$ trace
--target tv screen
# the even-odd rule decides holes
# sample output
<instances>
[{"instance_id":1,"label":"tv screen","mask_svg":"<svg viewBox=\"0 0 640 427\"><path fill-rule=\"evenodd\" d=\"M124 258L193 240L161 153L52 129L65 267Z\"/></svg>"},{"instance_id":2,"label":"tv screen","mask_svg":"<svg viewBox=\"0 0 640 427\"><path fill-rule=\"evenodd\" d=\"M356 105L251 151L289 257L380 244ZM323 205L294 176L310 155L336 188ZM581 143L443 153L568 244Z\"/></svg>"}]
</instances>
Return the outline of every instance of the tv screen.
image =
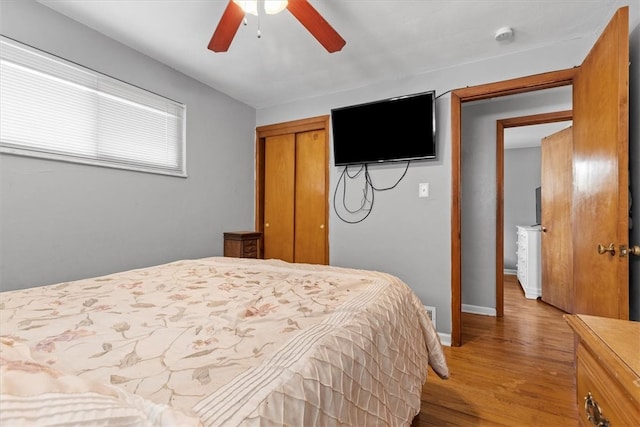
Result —
<instances>
[{"instance_id":1,"label":"tv screen","mask_svg":"<svg viewBox=\"0 0 640 427\"><path fill-rule=\"evenodd\" d=\"M334 162L336 166L343 165L426 159L436 158L435 91L421 93L386 99L368 103L333 109L331 115L333 136Z\"/></svg>"}]
</instances>

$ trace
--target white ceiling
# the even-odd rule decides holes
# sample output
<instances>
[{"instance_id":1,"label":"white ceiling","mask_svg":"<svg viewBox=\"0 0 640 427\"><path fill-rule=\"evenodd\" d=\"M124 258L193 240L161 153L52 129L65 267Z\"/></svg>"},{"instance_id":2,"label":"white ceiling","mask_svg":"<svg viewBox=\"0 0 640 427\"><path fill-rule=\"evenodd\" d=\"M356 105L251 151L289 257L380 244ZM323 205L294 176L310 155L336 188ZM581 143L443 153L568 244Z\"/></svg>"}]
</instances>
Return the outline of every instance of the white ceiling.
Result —
<instances>
[{"instance_id":1,"label":"white ceiling","mask_svg":"<svg viewBox=\"0 0 640 427\"><path fill-rule=\"evenodd\" d=\"M347 41L341 52L329 54L288 11L259 18L262 38L257 38L258 18L248 15L248 25L240 27L227 53L215 53L208 50L207 45L228 0L38 0L43 4L255 108L261 108L426 72L553 44L562 41L580 38L594 39L602 30L617 8L629 2L632 25L639 21L639 0L325 0L308 0ZM495 31L504 26L512 26L515 36L512 41L498 42L494 39Z\"/></svg>"},{"instance_id":2,"label":"white ceiling","mask_svg":"<svg viewBox=\"0 0 640 427\"><path fill-rule=\"evenodd\" d=\"M572 122L567 122L550 123L509 128L504 129L504 149L510 149L540 147L543 138L568 127L571 126Z\"/></svg>"}]
</instances>

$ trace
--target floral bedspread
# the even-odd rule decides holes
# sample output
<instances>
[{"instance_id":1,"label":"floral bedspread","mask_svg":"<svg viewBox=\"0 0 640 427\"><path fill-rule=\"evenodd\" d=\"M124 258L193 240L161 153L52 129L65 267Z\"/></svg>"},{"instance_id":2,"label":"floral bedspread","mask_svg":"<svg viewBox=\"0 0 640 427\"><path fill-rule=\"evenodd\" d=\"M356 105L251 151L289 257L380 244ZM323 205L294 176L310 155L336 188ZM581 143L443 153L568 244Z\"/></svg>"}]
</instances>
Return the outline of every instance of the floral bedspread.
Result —
<instances>
[{"instance_id":1,"label":"floral bedspread","mask_svg":"<svg viewBox=\"0 0 640 427\"><path fill-rule=\"evenodd\" d=\"M0 337L4 343L28 346L33 362L87 380L107 384L160 405L167 405L198 417L204 425L308 425L313 424L408 425L420 407L420 395L429 362L437 374L447 378L448 370L437 335L419 300L406 284L393 276L376 272L262 260L217 257L194 260L187 260L100 277L48 286L0 293Z\"/></svg>"}]
</instances>

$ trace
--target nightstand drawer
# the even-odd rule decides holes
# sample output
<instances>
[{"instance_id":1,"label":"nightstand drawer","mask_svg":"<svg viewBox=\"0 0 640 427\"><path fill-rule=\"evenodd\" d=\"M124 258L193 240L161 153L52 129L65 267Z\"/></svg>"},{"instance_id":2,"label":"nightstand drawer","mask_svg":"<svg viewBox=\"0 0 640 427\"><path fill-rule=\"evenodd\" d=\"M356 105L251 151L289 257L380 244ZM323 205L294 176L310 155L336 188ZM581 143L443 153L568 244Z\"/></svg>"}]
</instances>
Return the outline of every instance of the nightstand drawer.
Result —
<instances>
[{"instance_id":1,"label":"nightstand drawer","mask_svg":"<svg viewBox=\"0 0 640 427\"><path fill-rule=\"evenodd\" d=\"M243 253L244 257L251 258L257 258L258 248L258 243L257 239L255 240L249 240L244 242L243 247Z\"/></svg>"},{"instance_id":2,"label":"nightstand drawer","mask_svg":"<svg viewBox=\"0 0 640 427\"><path fill-rule=\"evenodd\" d=\"M241 231L237 232L224 232L224 256L246 258L259 258L259 240L263 234L259 232L247 231Z\"/></svg>"}]
</instances>

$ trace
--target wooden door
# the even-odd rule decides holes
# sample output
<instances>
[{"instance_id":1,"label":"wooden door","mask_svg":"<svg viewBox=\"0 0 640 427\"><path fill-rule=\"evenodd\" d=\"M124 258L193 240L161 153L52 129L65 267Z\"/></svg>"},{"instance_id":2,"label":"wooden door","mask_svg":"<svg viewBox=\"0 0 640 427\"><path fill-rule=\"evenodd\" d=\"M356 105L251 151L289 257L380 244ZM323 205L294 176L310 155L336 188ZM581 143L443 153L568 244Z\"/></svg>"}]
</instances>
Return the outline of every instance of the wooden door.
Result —
<instances>
[{"instance_id":1,"label":"wooden door","mask_svg":"<svg viewBox=\"0 0 640 427\"><path fill-rule=\"evenodd\" d=\"M327 197L325 184L326 180L326 167L325 130L317 130L296 134L295 213L294 217L295 225L295 253L294 257L295 262L319 264L327 264L326 253L327 246L325 229L326 225Z\"/></svg>"},{"instance_id":2,"label":"wooden door","mask_svg":"<svg viewBox=\"0 0 640 427\"><path fill-rule=\"evenodd\" d=\"M294 262L294 231L295 175L295 134L285 134L266 138L264 153L265 172L264 183L264 222L263 237L265 242L263 251L265 259L279 259L290 262Z\"/></svg>"},{"instance_id":3,"label":"wooden door","mask_svg":"<svg viewBox=\"0 0 640 427\"><path fill-rule=\"evenodd\" d=\"M629 53L628 6L618 10L578 70L573 80L574 140L573 168L574 178L573 195L574 273L575 293L574 312L614 318L629 319L629 257L620 256L620 245L628 245L628 147L628 127ZM612 244L614 250L601 253L597 250L599 244L608 247Z\"/></svg>"},{"instance_id":4,"label":"wooden door","mask_svg":"<svg viewBox=\"0 0 640 427\"><path fill-rule=\"evenodd\" d=\"M571 314L573 307L573 267L571 213L572 197L572 141L573 129L569 127L542 139L541 144L541 224L542 228L541 243L542 282L541 287L541 300Z\"/></svg>"},{"instance_id":5,"label":"wooden door","mask_svg":"<svg viewBox=\"0 0 640 427\"><path fill-rule=\"evenodd\" d=\"M320 116L311 118L260 127L256 129L257 136L256 147L256 230L264 232L261 247L264 258L273 258L293 262L328 264L329 257L328 240L328 143L327 132L330 116Z\"/></svg>"}]
</instances>

